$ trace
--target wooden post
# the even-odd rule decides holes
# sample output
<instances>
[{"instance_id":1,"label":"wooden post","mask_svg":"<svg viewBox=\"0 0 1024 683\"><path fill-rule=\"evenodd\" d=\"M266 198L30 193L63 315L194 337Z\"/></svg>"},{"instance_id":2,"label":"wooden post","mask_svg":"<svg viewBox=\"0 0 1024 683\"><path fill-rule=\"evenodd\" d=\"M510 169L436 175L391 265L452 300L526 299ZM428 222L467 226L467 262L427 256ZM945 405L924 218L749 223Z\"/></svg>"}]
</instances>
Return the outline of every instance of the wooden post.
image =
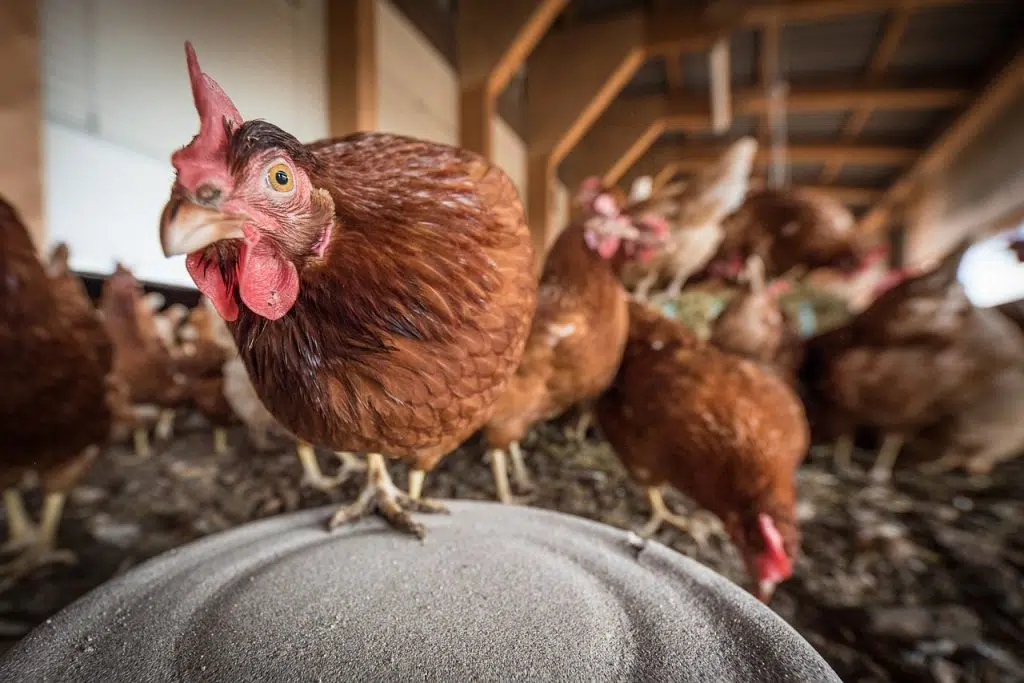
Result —
<instances>
[{"instance_id":1,"label":"wooden post","mask_svg":"<svg viewBox=\"0 0 1024 683\"><path fill-rule=\"evenodd\" d=\"M4 199L12 203L25 223L37 249L43 250L46 240L42 189L43 167L41 145L43 116L39 34L39 0L6 0L0 3L0 61L5 65L0 80L0 131L4 131L2 144L3 153L0 165L0 192Z\"/></svg>"},{"instance_id":2,"label":"wooden post","mask_svg":"<svg viewBox=\"0 0 1024 683\"><path fill-rule=\"evenodd\" d=\"M489 158L493 158L492 127L496 99L566 5L569 0L509 0L499 3L488 0L461 0L457 17L457 39L459 47L460 103L460 145Z\"/></svg>"},{"instance_id":3,"label":"wooden post","mask_svg":"<svg viewBox=\"0 0 1024 683\"><path fill-rule=\"evenodd\" d=\"M377 58L378 18L377 0L328 0L327 15L329 128L331 136L335 137L377 128L379 111L378 85L379 81Z\"/></svg>"}]
</instances>

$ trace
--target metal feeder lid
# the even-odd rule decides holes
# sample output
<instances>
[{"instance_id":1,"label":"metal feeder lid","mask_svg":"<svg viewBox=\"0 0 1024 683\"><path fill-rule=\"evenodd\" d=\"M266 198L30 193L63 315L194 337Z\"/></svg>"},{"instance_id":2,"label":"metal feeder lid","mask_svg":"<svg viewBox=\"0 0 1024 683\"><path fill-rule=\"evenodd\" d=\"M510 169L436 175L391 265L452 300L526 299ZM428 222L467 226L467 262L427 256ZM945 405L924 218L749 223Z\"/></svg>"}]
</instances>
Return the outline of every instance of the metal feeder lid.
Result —
<instances>
[{"instance_id":1,"label":"metal feeder lid","mask_svg":"<svg viewBox=\"0 0 1024 683\"><path fill-rule=\"evenodd\" d=\"M451 516L423 516L428 536L423 543L372 518L328 534L323 526L331 510L324 508L268 519L212 536L167 553L96 589L30 633L0 661L0 680L82 682L205 681L733 681L840 681L804 638L743 590L697 563L653 541L639 550L627 532L572 516L535 509L462 501L450 503Z\"/></svg>"}]
</instances>

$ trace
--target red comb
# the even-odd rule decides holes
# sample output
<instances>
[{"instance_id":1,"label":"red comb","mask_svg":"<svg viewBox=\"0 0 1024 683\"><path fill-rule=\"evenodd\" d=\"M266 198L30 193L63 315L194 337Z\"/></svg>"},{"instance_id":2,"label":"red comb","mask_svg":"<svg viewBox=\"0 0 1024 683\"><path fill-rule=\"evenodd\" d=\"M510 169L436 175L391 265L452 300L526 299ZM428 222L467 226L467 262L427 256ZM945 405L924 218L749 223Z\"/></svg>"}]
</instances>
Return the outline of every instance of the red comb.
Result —
<instances>
[{"instance_id":1,"label":"red comb","mask_svg":"<svg viewBox=\"0 0 1024 683\"><path fill-rule=\"evenodd\" d=\"M202 72L194 49L191 43L186 40L185 47L189 76L195 106L200 119L200 130L190 144L172 154L172 163L178 172L180 181L188 188L195 184L180 176L189 176L195 171L202 172L214 160L221 159L226 152L228 137L225 122L237 127L243 123L243 119L235 106L221 87L209 76Z\"/></svg>"}]
</instances>

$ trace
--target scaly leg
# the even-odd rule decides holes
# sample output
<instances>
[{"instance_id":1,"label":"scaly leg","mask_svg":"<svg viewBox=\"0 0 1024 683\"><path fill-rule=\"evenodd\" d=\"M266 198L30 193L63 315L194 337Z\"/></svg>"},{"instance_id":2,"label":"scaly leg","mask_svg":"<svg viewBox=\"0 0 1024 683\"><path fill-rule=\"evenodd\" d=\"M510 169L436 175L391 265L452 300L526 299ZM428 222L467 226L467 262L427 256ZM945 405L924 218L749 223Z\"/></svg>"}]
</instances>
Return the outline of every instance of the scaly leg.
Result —
<instances>
[{"instance_id":1,"label":"scaly leg","mask_svg":"<svg viewBox=\"0 0 1024 683\"><path fill-rule=\"evenodd\" d=\"M376 510L393 526L416 536L422 540L426 534L423 525L414 520L409 512L446 513L447 509L439 503L423 499L415 500L395 486L389 475L384 458L380 453L368 454L367 483L355 502L350 505L338 509L328 522L328 529L333 529L360 518Z\"/></svg>"},{"instance_id":2,"label":"scaly leg","mask_svg":"<svg viewBox=\"0 0 1024 683\"><path fill-rule=\"evenodd\" d=\"M837 469L844 472L848 472L852 470L852 456L854 448L854 441L851 434L843 433L836 441L833 451L833 457Z\"/></svg>"},{"instance_id":3,"label":"scaly leg","mask_svg":"<svg viewBox=\"0 0 1024 683\"><path fill-rule=\"evenodd\" d=\"M660 487L648 487L646 491L649 503L652 509L651 516L649 520L640 531L641 536L648 537L652 535L660 528L663 523L667 523L688 534L697 542L698 546L703 547L707 545L709 534L707 529L701 528L688 519L671 511L664 501Z\"/></svg>"},{"instance_id":4,"label":"scaly leg","mask_svg":"<svg viewBox=\"0 0 1024 683\"><path fill-rule=\"evenodd\" d=\"M340 481L346 481L354 474L360 472L365 472L367 469L367 463L351 452L339 451L334 453L341 465L337 475Z\"/></svg>"},{"instance_id":5,"label":"scaly leg","mask_svg":"<svg viewBox=\"0 0 1024 683\"><path fill-rule=\"evenodd\" d=\"M167 440L173 435L173 431L175 416L175 411L171 409L163 409L160 413L155 429L154 437L158 440Z\"/></svg>"},{"instance_id":6,"label":"scaly leg","mask_svg":"<svg viewBox=\"0 0 1024 683\"><path fill-rule=\"evenodd\" d=\"M581 444L585 442L588 430L593 423L593 415L592 408L587 405L581 405L580 410L579 417L574 427L566 431L568 437Z\"/></svg>"},{"instance_id":7,"label":"scaly leg","mask_svg":"<svg viewBox=\"0 0 1024 683\"><path fill-rule=\"evenodd\" d=\"M133 432L134 451L136 456L140 458L148 458L151 454L149 438L146 428L142 427L136 427Z\"/></svg>"},{"instance_id":8,"label":"scaly leg","mask_svg":"<svg viewBox=\"0 0 1024 683\"><path fill-rule=\"evenodd\" d=\"M227 429L220 427L213 427L213 449L215 454L222 455L228 451L228 434Z\"/></svg>"},{"instance_id":9,"label":"scaly leg","mask_svg":"<svg viewBox=\"0 0 1024 683\"><path fill-rule=\"evenodd\" d=\"M511 456L512 468L512 477L517 489L522 493L527 493L533 491L536 487L526 467L522 452L518 441L512 441L509 447L509 455Z\"/></svg>"},{"instance_id":10,"label":"scaly leg","mask_svg":"<svg viewBox=\"0 0 1024 683\"><path fill-rule=\"evenodd\" d=\"M526 501L513 495L509 486L509 482L506 457L504 450L495 448L490 450L488 454L490 461L493 476L499 501L505 504L520 504Z\"/></svg>"},{"instance_id":11,"label":"scaly leg","mask_svg":"<svg viewBox=\"0 0 1024 683\"><path fill-rule=\"evenodd\" d=\"M342 482L341 477L329 477L323 474L317 460L314 447L310 444L303 441L297 441L297 454L302 465L304 474L303 482L320 491L328 492L338 487Z\"/></svg>"},{"instance_id":12,"label":"scaly leg","mask_svg":"<svg viewBox=\"0 0 1024 683\"><path fill-rule=\"evenodd\" d=\"M888 482L891 477L895 463L902 447L904 439L903 435L887 433L884 438L883 442L869 475L872 480L878 483Z\"/></svg>"},{"instance_id":13,"label":"scaly leg","mask_svg":"<svg viewBox=\"0 0 1024 683\"><path fill-rule=\"evenodd\" d=\"M8 553L23 549L37 539L38 531L25 509L23 500L20 490L16 488L10 488L5 490L3 494L8 533L8 539L0 550L0 552Z\"/></svg>"},{"instance_id":14,"label":"scaly leg","mask_svg":"<svg viewBox=\"0 0 1024 683\"><path fill-rule=\"evenodd\" d=\"M408 494L411 499L418 500L421 498L423 486L425 481L425 471L419 469L411 468L408 471Z\"/></svg>"},{"instance_id":15,"label":"scaly leg","mask_svg":"<svg viewBox=\"0 0 1024 683\"><path fill-rule=\"evenodd\" d=\"M63 493L48 493L44 499L42 517L37 537L12 561L0 567L0 591L4 591L21 579L41 567L53 564L74 564L78 561L72 551L56 549L57 533L61 519L65 497Z\"/></svg>"}]
</instances>

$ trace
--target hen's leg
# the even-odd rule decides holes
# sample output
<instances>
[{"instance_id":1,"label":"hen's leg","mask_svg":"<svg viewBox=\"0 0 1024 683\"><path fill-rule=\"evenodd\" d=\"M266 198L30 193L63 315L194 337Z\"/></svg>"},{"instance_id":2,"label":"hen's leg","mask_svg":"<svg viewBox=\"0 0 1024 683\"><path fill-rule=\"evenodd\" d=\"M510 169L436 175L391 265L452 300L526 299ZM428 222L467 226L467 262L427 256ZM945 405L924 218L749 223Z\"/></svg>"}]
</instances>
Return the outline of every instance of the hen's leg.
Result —
<instances>
[{"instance_id":1,"label":"hen's leg","mask_svg":"<svg viewBox=\"0 0 1024 683\"><path fill-rule=\"evenodd\" d=\"M512 477L517 489L522 493L527 493L536 489L535 485L526 467L522 452L518 441L511 441L509 448L509 454L511 458L512 468Z\"/></svg>"},{"instance_id":2,"label":"hen's leg","mask_svg":"<svg viewBox=\"0 0 1024 683\"><path fill-rule=\"evenodd\" d=\"M44 499L43 512L38 534L12 561L0 567L0 591L5 590L22 578L39 568L53 564L75 564L77 560L74 554L68 550L60 550L56 549L57 533L61 519L65 497L64 493L48 493Z\"/></svg>"},{"instance_id":3,"label":"hen's leg","mask_svg":"<svg viewBox=\"0 0 1024 683\"><path fill-rule=\"evenodd\" d=\"M681 292L684 285L691 275L689 268L678 270L669 285L658 297L658 301L669 301L678 297Z\"/></svg>"},{"instance_id":4,"label":"hen's leg","mask_svg":"<svg viewBox=\"0 0 1024 683\"><path fill-rule=\"evenodd\" d=\"M303 441L297 441L297 453L304 472L303 482L320 491L328 492L338 487L343 479L337 477L329 477L323 474L317 461L314 447L310 444Z\"/></svg>"},{"instance_id":5,"label":"hen's leg","mask_svg":"<svg viewBox=\"0 0 1024 683\"><path fill-rule=\"evenodd\" d=\"M167 440L173 435L173 431L175 416L175 411L171 409L165 409L160 412L154 435L157 440Z\"/></svg>"},{"instance_id":6,"label":"hen's leg","mask_svg":"<svg viewBox=\"0 0 1024 683\"><path fill-rule=\"evenodd\" d=\"M355 502L336 511L328 523L328 528L333 529L360 518L376 510L393 526L413 534L422 540L425 534L424 527L413 519L409 512L443 513L448 511L443 505L429 500L415 500L395 486L389 475L384 458L381 454L371 453L367 459L367 483Z\"/></svg>"},{"instance_id":7,"label":"hen's leg","mask_svg":"<svg viewBox=\"0 0 1024 683\"><path fill-rule=\"evenodd\" d=\"M228 434L226 429L222 427L213 427L213 449L215 454L220 455L226 453L228 449Z\"/></svg>"},{"instance_id":8,"label":"hen's leg","mask_svg":"<svg viewBox=\"0 0 1024 683\"><path fill-rule=\"evenodd\" d=\"M526 501L517 497L512 494L509 485L506 456L504 450L495 448L490 450L488 454L490 461L494 480L499 501L505 504L520 504Z\"/></svg>"},{"instance_id":9,"label":"hen's leg","mask_svg":"<svg viewBox=\"0 0 1024 683\"><path fill-rule=\"evenodd\" d=\"M425 471L418 469L410 468L408 472L408 496L414 500L418 500L421 498L423 486L425 481Z\"/></svg>"},{"instance_id":10,"label":"hen's leg","mask_svg":"<svg viewBox=\"0 0 1024 683\"><path fill-rule=\"evenodd\" d=\"M697 525L687 518L672 512L664 501L660 487L647 487L647 494L648 500L652 509L651 516L649 520L640 531L640 535L647 537L652 535L660 528L663 523L667 523L688 534L697 542L698 546L703 547L707 545L709 534L708 530Z\"/></svg>"},{"instance_id":11,"label":"hen's leg","mask_svg":"<svg viewBox=\"0 0 1024 683\"><path fill-rule=\"evenodd\" d=\"M573 429L569 430L569 436L578 443L585 443L587 434L590 427L593 423L593 414L592 407L587 404L580 404L580 410L579 417Z\"/></svg>"},{"instance_id":12,"label":"hen's leg","mask_svg":"<svg viewBox=\"0 0 1024 683\"><path fill-rule=\"evenodd\" d=\"M904 437L900 434L887 433L884 438L883 442L869 475L872 480L879 483L889 482L894 466L901 449L904 442Z\"/></svg>"},{"instance_id":13,"label":"hen's leg","mask_svg":"<svg viewBox=\"0 0 1024 683\"><path fill-rule=\"evenodd\" d=\"M8 533L8 537L0 552L7 553L22 549L31 544L38 536L38 531L25 509L20 490L16 488L9 488L4 491L4 504Z\"/></svg>"},{"instance_id":14,"label":"hen's leg","mask_svg":"<svg viewBox=\"0 0 1024 683\"><path fill-rule=\"evenodd\" d=\"M148 458L151 454L148 432L145 427L136 427L133 432L133 442L135 455L140 458Z\"/></svg>"},{"instance_id":15,"label":"hen's leg","mask_svg":"<svg viewBox=\"0 0 1024 683\"><path fill-rule=\"evenodd\" d=\"M854 441L851 435L844 432L836 441L833 451L833 455L836 466L838 470L847 472L852 470L852 456L854 448Z\"/></svg>"},{"instance_id":16,"label":"hen's leg","mask_svg":"<svg viewBox=\"0 0 1024 683\"><path fill-rule=\"evenodd\" d=\"M342 481L348 480L353 474L367 471L367 464L352 452L339 451L334 453L341 464L337 477Z\"/></svg>"}]
</instances>

